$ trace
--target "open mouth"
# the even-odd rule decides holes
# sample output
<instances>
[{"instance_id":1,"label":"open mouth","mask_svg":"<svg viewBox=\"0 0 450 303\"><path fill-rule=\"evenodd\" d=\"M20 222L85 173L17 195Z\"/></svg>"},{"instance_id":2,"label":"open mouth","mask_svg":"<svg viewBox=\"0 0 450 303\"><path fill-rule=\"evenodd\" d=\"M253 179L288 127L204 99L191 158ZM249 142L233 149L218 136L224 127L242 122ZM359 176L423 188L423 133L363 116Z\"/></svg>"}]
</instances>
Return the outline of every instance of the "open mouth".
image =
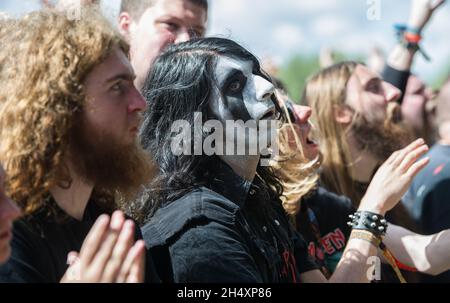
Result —
<instances>
[{"instance_id":1,"label":"open mouth","mask_svg":"<svg viewBox=\"0 0 450 303\"><path fill-rule=\"evenodd\" d=\"M269 110L262 116L261 117L259 120L267 120L274 119L275 117L275 109L271 109Z\"/></svg>"},{"instance_id":2,"label":"open mouth","mask_svg":"<svg viewBox=\"0 0 450 303\"><path fill-rule=\"evenodd\" d=\"M306 143L309 145L317 145L317 144L313 139L307 138L306 139Z\"/></svg>"},{"instance_id":3,"label":"open mouth","mask_svg":"<svg viewBox=\"0 0 450 303\"><path fill-rule=\"evenodd\" d=\"M304 135L305 133L305 141L307 145L317 146L318 145L312 133L311 125L309 122L307 129L306 128Z\"/></svg>"}]
</instances>

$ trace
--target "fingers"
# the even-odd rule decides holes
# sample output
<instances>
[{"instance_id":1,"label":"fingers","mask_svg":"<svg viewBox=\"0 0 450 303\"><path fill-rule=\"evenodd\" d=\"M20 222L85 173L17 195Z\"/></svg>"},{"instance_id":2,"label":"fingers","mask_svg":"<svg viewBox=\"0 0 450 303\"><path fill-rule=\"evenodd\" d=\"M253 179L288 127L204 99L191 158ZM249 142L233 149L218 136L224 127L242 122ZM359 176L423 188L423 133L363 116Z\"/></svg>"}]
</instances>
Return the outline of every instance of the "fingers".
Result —
<instances>
[{"instance_id":1,"label":"fingers","mask_svg":"<svg viewBox=\"0 0 450 303\"><path fill-rule=\"evenodd\" d=\"M135 250L136 254L133 262L126 282L129 283L142 283L144 282L145 274L145 259L146 253L145 255L146 250L145 246L144 241L140 240L136 244Z\"/></svg>"},{"instance_id":2,"label":"fingers","mask_svg":"<svg viewBox=\"0 0 450 303\"><path fill-rule=\"evenodd\" d=\"M403 149L393 153L391 162L394 166L399 166L406 156L408 154L426 143L425 142L424 140L420 138L411 143L406 147Z\"/></svg>"},{"instance_id":3,"label":"fingers","mask_svg":"<svg viewBox=\"0 0 450 303\"><path fill-rule=\"evenodd\" d=\"M406 172L414 162L416 162L418 158L425 154L429 149L427 145L423 145L408 153L404 158L399 167L400 168L402 172Z\"/></svg>"},{"instance_id":4,"label":"fingers","mask_svg":"<svg viewBox=\"0 0 450 303\"><path fill-rule=\"evenodd\" d=\"M429 163L430 159L427 157L424 158L420 160L415 163L408 169L407 174L411 179L412 180L425 166Z\"/></svg>"},{"instance_id":5,"label":"fingers","mask_svg":"<svg viewBox=\"0 0 450 303\"><path fill-rule=\"evenodd\" d=\"M431 5L431 10L433 10L433 11L437 9L439 7L445 3L445 0L438 0L434 1Z\"/></svg>"},{"instance_id":6,"label":"fingers","mask_svg":"<svg viewBox=\"0 0 450 303\"><path fill-rule=\"evenodd\" d=\"M89 232L84 241L79 255L81 261L87 265L90 264L100 246L109 225L109 216L105 215L101 215L97 220Z\"/></svg>"},{"instance_id":7,"label":"fingers","mask_svg":"<svg viewBox=\"0 0 450 303\"><path fill-rule=\"evenodd\" d=\"M68 253L67 259L67 263L70 267L71 266L76 262L77 262L79 258L78 257L78 253L74 251L72 251Z\"/></svg>"},{"instance_id":8,"label":"fingers","mask_svg":"<svg viewBox=\"0 0 450 303\"><path fill-rule=\"evenodd\" d=\"M111 256L124 223L124 214L120 211L115 211L111 218L111 223L108 231L106 237L98 250L91 264L91 270L96 273L95 277L101 277L103 273L107 263Z\"/></svg>"},{"instance_id":9,"label":"fingers","mask_svg":"<svg viewBox=\"0 0 450 303\"><path fill-rule=\"evenodd\" d=\"M74 251L72 251L68 253L67 258L67 263L69 266L66 271L64 275L60 281L62 283L74 283L81 282L80 271L80 266L79 262L78 253Z\"/></svg>"},{"instance_id":10,"label":"fingers","mask_svg":"<svg viewBox=\"0 0 450 303\"><path fill-rule=\"evenodd\" d=\"M107 263L101 280L104 282L116 282L119 273L125 259L129 251L133 245L134 239L134 230L135 226L132 220L127 220L124 224L117 241L116 245L115 245L111 256Z\"/></svg>"},{"instance_id":11,"label":"fingers","mask_svg":"<svg viewBox=\"0 0 450 303\"><path fill-rule=\"evenodd\" d=\"M135 243L135 244L130 250L124 263L121 270L119 277L118 282L135 283L143 282L144 278L145 262L145 250L146 252L144 241L140 240Z\"/></svg>"}]
</instances>

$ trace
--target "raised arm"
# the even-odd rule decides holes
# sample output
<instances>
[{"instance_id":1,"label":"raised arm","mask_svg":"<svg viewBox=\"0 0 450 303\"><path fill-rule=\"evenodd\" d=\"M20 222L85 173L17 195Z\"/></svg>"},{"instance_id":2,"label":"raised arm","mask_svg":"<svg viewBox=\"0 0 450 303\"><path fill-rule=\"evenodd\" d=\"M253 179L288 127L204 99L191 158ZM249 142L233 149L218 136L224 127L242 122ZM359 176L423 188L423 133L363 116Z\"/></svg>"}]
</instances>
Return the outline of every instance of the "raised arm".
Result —
<instances>
[{"instance_id":1,"label":"raised arm","mask_svg":"<svg viewBox=\"0 0 450 303\"><path fill-rule=\"evenodd\" d=\"M408 266L415 267L418 271L432 275L437 275L450 269L450 230L445 230L439 233L431 235L421 235L396 225L390 224L384 241L386 245L393 253L399 261Z\"/></svg>"},{"instance_id":2,"label":"raised arm","mask_svg":"<svg viewBox=\"0 0 450 303\"><path fill-rule=\"evenodd\" d=\"M334 273L329 280L329 282L369 282L368 270L372 265L369 258L378 256L378 241L385 228L380 228L385 224L383 218L385 214L395 206L409 187L415 175L428 163L429 159L425 158L417 161L428 149L423 140L419 139L403 149L394 153L380 168L375 175L364 197L361 202L358 210L361 219L355 218L352 220L359 223L353 225L353 229L345 250L341 259ZM320 277L317 271L302 274L302 280L306 282L323 282L323 277ZM369 222L366 229L364 225L365 219L372 220L375 225L373 228Z\"/></svg>"},{"instance_id":3,"label":"raised arm","mask_svg":"<svg viewBox=\"0 0 450 303\"><path fill-rule=\"evenodd\" d=\"M405 33L422 35L424 27L427 25L436 9L442 5L446 0L413 0ZM416 50L406 48L404 44L398 43L390 54L388 60L388 65L398 70L405 71L409 71L412 65Z\"/></svg>"},{"instance_id":4,"label":"raised arm","mask_svg":"<svg viewBox=\"0 0 450 303\"><path fill-rule=\"evenodd\" d=\"M415 41L416 39L421 40L423 34L423 30L430 20L433 14L446 0L413 0L407 25L404 31L401 35L402 39L397 44L391 52L388 58L387 63L383 72L383 79L388 82L394 85L404 93L409 75L417 50L413 45L409 47L405 41L405 36L408 37L406 40Z\"/></svg>"}]
</instances>

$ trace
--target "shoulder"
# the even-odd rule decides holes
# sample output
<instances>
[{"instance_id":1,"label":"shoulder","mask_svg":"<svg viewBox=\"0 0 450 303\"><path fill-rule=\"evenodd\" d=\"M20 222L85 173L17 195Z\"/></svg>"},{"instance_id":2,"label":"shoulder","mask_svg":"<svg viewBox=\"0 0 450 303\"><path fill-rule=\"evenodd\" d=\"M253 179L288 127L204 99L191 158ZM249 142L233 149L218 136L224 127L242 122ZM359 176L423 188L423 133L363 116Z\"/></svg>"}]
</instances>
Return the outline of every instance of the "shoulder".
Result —
<instances>
[{"instance_id":1,"label":"shoulder","mask_svg":"<svg viewBox=\"0 0 450 303\"><path fill-rule=\"evenodd\" d=\"M181 198L166 205L157 210L153 217L142 227L142 235L148 247L165 245L178 235L185 232L193 226L198 224L205 225L205 222L215 222L221 225L230 227L234 226L236 214L239 209L239 206L219 194L204 187L198 189L187 194Z\"/></svg>"},{"instance_id":2,"label":"shoulder","mask_svg":"<svg viewBox=\"0 0 450 303\"><path fill-rule=\"evenodd\" d=\"M44 282L48 280L43 277L41 273L46 272L41 268L40 256L45 253L45 246L39 234L39 229L34 226L31 221L24 218L15 221L13 229L13 238L11 242L11 255L8 261L0 267L0 282Z\"/></svg>"}]
</instances>

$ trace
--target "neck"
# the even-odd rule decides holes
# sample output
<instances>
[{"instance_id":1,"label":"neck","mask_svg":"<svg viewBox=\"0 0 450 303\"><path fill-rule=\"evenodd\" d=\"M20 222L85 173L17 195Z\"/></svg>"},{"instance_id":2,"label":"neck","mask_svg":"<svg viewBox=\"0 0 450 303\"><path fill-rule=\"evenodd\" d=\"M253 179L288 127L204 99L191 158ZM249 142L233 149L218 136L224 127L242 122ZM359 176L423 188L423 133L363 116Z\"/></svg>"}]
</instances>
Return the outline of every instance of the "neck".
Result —
<instances>
[{"instance_id":1,"label":"neck","mask_svg":"<svg viewBox=\"0 0 450 303\"><path fill-rule=\"evenodd\" d=\"M248 181L253 181L256 174L257 167L261 156L248 156L244 155L240 156L224 156L220 156L220 159L230 166L237 175Z\"/></svg>"},{"instance_id":2,"label":"neck","mask_svg":"<svg viewBox=\"0 0 450 303\"><path fill-rule=\"evenodd\" d=\"M368 183L371 181L374 171L379 163L379 161L370 151L366 150L362 151L358 148L356 143L350 133L347 140L351 157L352 165L351 170L351 175L352 179L358 182L364 183Z\"/></svg>"},{"instance_id":3,"label":"neck","mask_svg":"<svg viewBox=\"0 0 450 303\"><path fill-rule=\"evenodd\" d=\"M70 216L78 220L82 220L86 207L92 193L94 185L90 184L84 180L78 175L75 172L72 165L69 165L69 170L72 182L69 188L62 188L58 186L51 188L50 192L58 206L63 210Z\"/></svg>"}]
</instances>

